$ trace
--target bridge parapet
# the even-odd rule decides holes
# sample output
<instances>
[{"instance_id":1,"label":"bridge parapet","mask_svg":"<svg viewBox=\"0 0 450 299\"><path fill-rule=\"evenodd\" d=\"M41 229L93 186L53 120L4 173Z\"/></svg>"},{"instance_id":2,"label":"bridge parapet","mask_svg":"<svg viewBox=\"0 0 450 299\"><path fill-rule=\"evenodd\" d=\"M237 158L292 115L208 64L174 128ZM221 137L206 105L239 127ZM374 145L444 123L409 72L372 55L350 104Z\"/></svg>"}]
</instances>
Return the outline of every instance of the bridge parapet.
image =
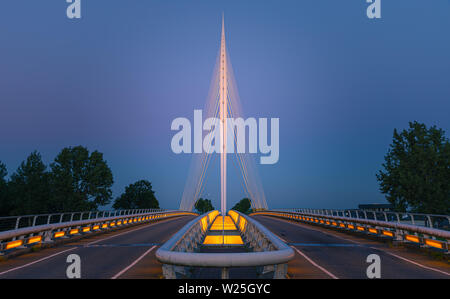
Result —
<instances>
[{"instance_id":1,"label":"bridge parapet","mask_svg":"<svg viewBox=\"0 0 450 299\"><path fill-rule=\"evenodd\" d=\"M174 279L180 277L189 277L191 268L194 267L213 267L222 268L222 278L228 278L228 269L234 267L262 267L261 274L273 273L273 278L286 278L287 267L286 263L294 257L294 251L276 236L255 220L240 213L235 211L230 211L229 213L239 230L243 239L247 245L254 252L248 252L200 253L199 249L208 230L208 229L219 212L215 211L208 214L200 216L193 220L185 226L157 250L156 255L157 259L163 264L163 273L166 278Z\"/></svg>"},{"instance_id":2,"label":"bridge parapet","mask_svg":"<svg viewBox=\"0 0 450 299\"><path fill-rule=\"evenodd\" d=\"M35 246L42 243L51 243L57 240L63 239L99 231L105 231L116 228L168 218L184 215L199 215L195 213L173 210L167 210L141 209L139 210L129 210L94 212L82 212L58 214L36 215L9 217L0 218L0 222L6 219L15 219L16 223L20 223L20 219L33 219L30 225L22 227L16 224L14 229L7 230L0 232L0 254L4 254L12 250L22 248ZM37 224L40 216L48 221L44 224ZM59 221L51 223L52 218L56 215ZM68 214L69 220L65 218ZM73 219L79 217L77 221Z\"/></svg>"},{"instance_id":3,"label":"bridge parapet","mask_svg":"<svg viewBox=\"0 0 450 299\"><path fill-rule=\"evenodd\" d=\"M433 228L450 231L450 216L447 215L412 213L406 212L380 211L353 209L340 210L332 209L316 209L293 208L289 209L277 209L272 211L293 212L318 215L327 216L338 216L351 218L375 220L382 221L402 223Z\"/></svg>"},{"instance_id":4,"label":"bridge parapet","mask_svg":"<svg viewBox=\"0 0 450 299\"><path fill-rule=\"evenodd\" d=\"M262 211L253 213L250 215L266 215L301 222L319 225L326 227L340 230L367 234L384 238L389 238L397 242L412 243L417 244L423 247L428 247L440 250L449 254L450 242L450 231L429 227L404 223L397 221L386 221L363 218L329 215L322 213L316 213L297 211L301 209L289 210L291 211L283 210Z\"/></svg>"}]
</instances>

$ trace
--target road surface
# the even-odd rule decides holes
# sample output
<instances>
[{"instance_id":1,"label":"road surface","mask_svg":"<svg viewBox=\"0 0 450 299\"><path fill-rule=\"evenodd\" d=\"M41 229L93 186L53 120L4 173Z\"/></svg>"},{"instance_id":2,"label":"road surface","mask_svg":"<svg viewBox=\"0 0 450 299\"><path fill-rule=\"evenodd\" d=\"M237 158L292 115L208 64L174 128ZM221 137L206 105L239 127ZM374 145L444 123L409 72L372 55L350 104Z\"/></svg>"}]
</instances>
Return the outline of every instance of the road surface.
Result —
<instances>
[{"instance_id":1,"label":"road surface","mask_svg":"<svg viewBox=\"0 0 450 299\"><path fill-rule=\"evenodd\" d=\"M377 254L381 260L381 278L389 279L398 278L450 278L450 266L445 262L432 259L421 253L403 248L390 247L384 243L319 227L266 216L253 216L260 222L294 248L296 256L288 265L288 278L299 279L316 278L320 279L341 278L367 278L366 271L369 265L366 261L368 255ZM66 270L69 265L66 258L71 254L78 254L81 260L81 278L99 279L120 278L162 278L161 264L155 259L155 253L159 245L165 242L178 230L195 217L193 216L185 216L172 219L162 220L155 223L145 224L114 231L35 252L26 254L0 262L0 278L27 278L31 279L66 278ZM206 278L211 271L201 272L196 278Z\"/></svg>"},{"instance_id":2,"label":"road surface","mask_svg":"<svg viewBox=\"0 0 450 299\"><path fill-rule=\"evenodd\" d=\"M366 272L369 265L366 260L370 254L377 254L381 261L381 278L386 279L450 279L450 265L443 261L437 261L413 250L391 247L385 243L342 233L333 230L272 217L264 216L254 216L254 218L273 232L287 243L292 246L296 253L295 259L288 264L288 274L289 278L362 279L367 278Z\"/></svg>"},{"instance_id":3,"label":"road surface","mask_svg":"<svg viewBox=\"0 0 450 299\"><path fill-rule=\"evenodd\" d=\"M149 224L145 224L95 236L55 247L23 255L0 262L0 279L12 279L16 278L25 279L57 279L66 278L66 270L69 265L66 258L71 254L76 254L80 256L81 262L81 278L94 279L125 278L162 278L161 264L155 259L155 252L159 245L168 240L170 236L187 224L195 216L183 216L172 219L163 220Z\"/></svg>"}]
</instances>

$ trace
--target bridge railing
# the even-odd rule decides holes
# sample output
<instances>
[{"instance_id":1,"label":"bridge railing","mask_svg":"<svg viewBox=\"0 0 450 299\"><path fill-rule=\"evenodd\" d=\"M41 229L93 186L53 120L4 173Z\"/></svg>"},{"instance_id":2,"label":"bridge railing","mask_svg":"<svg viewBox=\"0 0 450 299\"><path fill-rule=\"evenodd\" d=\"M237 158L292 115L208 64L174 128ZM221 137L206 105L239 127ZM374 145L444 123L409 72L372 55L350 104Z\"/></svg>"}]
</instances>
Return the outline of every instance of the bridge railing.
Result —
<instances>
[{"instance_id":1,"label":"bridge railing","mask_svg":"<svg viewBox=\"0 0 450 299\"><path fill-rule=\"evenodd\" d=\"M218 212L214 211L196 218L181 229L156 251L156 258L163 264L163 273L165 277L171 279L190 276L190 268L195 267L215 267L222 268L222 278L228 278L228 269L234 267L262 267L262 274L269 273L273 273L273 278L285 278L287 270L287 262L295 256L293 250L272 233L263 226L253 219L233 210L234 215L230 214L240 232L245 243L249 244L253 252L235 253L200 253L199 249L205 237L207 232Z\"/></svg>"},{"instance_id":2,"label":"bridge railing","mask_svg":"<svg viewBox=\"0 0 450 299\"><path fill-rule=\"evenodd\" d=\"M43 243L51 243L58 240L75 236L108 230L140 223L155 221L163 218L167 218L185 215L198 215L194 213L174 210L146 209L138 209L134 210L103 211L87 212L81 212L39 215L32 215L12 217L4 217L0 218L0 223L8 223L0 233L0 254L13 250L21 248L30 247Z\"/></svg>"},{"instance_id":3,"label":"bridge railing","mask_svg":"<svg viewBox=\"0 0 450 299\"><path fill-rule=\"evenodd\" d=\"M58 213L46 214L40 214L16 216L0 217L0 232L5 231L13 230L21 228L47 224L53 224L83 220L112 217L126 215L141 214L165 211L162 209L129 209L127 210L94 211Z\"/></svg>"},{"instance_id":4,"label":"bridge railing","mask_svg":"<svg viewBox=\"0 0 450 299\"><path fill-rule=\"evenodd\" d=\"M303 213L326 216L337 216L361 219L367 219L381 221L394 222L427 227L450 231L450 216L448 215L429 214L411 213L404 213L388 211L376 211L352 209L343 210L325 209L299 209L296 208L292 209L277 209L278 211L295 212Z\"/></svg>"},{"instance_id":5,"label":"bridge railing","mask_svg":"<svg viewBox=\"0 0 450 299\"><path fill-rule=\"evenodd\" d=\"M399 242L414 243L424 247L428 247L438 249L448 253L450 246L450 232L446 230L395 221L388 221L341 216L329 215L322 213L315 213L299 211L273 210L271 211L262 211L253 213L252 215L266 215L302 222L320 225L330 228L367 234L384 238L389 238Z\"/></svg>"}]
</instances>

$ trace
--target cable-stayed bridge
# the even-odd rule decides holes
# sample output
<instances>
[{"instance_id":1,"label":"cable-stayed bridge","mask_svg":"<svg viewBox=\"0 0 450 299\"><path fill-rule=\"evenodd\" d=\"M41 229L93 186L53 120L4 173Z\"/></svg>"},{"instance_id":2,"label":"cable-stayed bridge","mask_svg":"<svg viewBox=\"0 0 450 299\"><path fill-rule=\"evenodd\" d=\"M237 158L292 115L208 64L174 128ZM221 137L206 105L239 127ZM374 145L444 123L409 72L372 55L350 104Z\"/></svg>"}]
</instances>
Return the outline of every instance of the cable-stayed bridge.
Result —
<instances>
[{"instance_id":1,"label":"cable-stayed bridge","mask_svg":"<svg viewBox=\"0 0 450 299\"><path fill-rule=\"evenodd\" d=\"M242 187L250 201L254 213L247 215L227 209L227 161L229 157L228 144L235 139L236 134L231 134L227 121L231 117L244 117L226 45L224 22L222 20L221 44L206 106L206 117L216 117L220 121L219 152L206 151L193 157L193 161L182 197L179 210L149 210L95 211L41 215L31 215L0 218L0 278L70 278L72 269L67 266L78 257L80 261L80 278L297 278L372 278L368 266L379 258L380 278L450 278L450 267L447 262L450 242L450 216L355 210L320 210L298 209L270 210L251 155L234 150L234 158L242 177ZM220 211L212 211L202 215L193 212L196 200L203 195L211 158L220 154ZM429 253L441 256L444 262L428 257Z\"/></svg>"}]
</instances>

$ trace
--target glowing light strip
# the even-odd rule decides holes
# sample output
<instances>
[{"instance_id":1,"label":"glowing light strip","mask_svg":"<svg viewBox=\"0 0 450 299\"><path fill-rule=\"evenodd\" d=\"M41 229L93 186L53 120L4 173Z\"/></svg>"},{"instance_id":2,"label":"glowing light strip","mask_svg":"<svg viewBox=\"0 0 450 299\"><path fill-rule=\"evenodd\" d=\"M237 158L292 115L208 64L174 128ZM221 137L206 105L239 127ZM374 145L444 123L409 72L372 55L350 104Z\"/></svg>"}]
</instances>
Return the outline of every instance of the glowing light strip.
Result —
<instances>
[{"instance_id":1,"label":"glowing light strip","mask_svg":"<svg viewBox=\"0 0 450 299\"><path fill-rule=\"evenodd\" d=\"M208 245L224 245L222 244L229 245L242 245L243 241L240 235L224 235L226 236L220 235L207 235L204 240L203 244Z\"/></svg>"},{"instance_id":2,"label":"glowing light strip","mask_svg":"<svg viewBox=\"0 0 450 299\"><path fill-rule=\"evenodd\" d=\"M6 250L12 249L20 246L23 244L23 240L17 240L9 242L8 242L6 246Z\"/></svg>"},{"instance_id":3,"label":"glowing light strip","mask_svg":"<svg viewBox=\"0 0 450 299\"><path fill-rule=\"evenodd\" d=\"M383 235L391 237L393 237L393 233L389 231L383 231L383 233L382 231Z\"/></svg>"},{"instance_id":4,"label":"glowing light strip","mask_svg":"<svg viewBox=\"0 0 450 299\"><path fill-rule=\"evenodd\" d=\"M57 231L54 235L54 238L58 238L64 236L65 234L65 232L64 231L60 231L58 233Z\"/></svg>"},{"instance_id":5,"label":"glowing light strip","mask_svg":"<svg viewBox=\"0 0 450 299\"><path fill-rule=\"evenodd\" d=\"M377 234L378 232L376 229L370 228L368 230L370 233Z\"/></svg>"},{"instance_id":6,"label":"glowing light strip","mask_svg":"<svg viewBox=\"0 0 450 299\"><path fill-rule=\"evenodd\" d=\"M434 240L426 239L425 242L425 244L436 248L443 249L443 244L440 242Z\"/></svg>"},{"instance_id":7,"label":"glowing light strip","mask_svg":"<svg viewBox=\"0 0 450 299\"><path fill-rule=\"evenodd\" d=\"M407 235L406 234L405 239L411 242L418 243L420 242L420 239L416 236L411 235Z\"/></svg>"},{"instance_id":8,"label":"glowing light strip","mask_svg":"<svg viewBox=\"0 0 450 299\"><path fill-rule=\"evenodd\" d=\"M42 236L37 236L29 238L27 244L32 244L34 243L41 242L42 238Z\"/></svg>"}]
</instances>

